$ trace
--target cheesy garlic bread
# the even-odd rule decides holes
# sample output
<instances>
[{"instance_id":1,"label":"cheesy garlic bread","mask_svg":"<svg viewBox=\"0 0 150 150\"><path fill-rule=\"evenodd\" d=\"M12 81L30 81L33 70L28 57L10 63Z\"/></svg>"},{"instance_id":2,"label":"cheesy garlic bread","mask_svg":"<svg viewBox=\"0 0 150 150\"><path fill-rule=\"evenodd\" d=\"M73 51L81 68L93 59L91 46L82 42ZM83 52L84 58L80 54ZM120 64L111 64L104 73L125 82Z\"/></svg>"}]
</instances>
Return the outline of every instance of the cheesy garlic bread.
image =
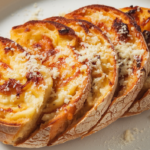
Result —
<instances>
[{"instance_id":1,"label":"cheesy garlic bread","mask_svg":"<svg viewBox=\"0 0 150 150\"><path fill-rule=\"evenodd\" d=\"M101 5L89 5L91 6L86 6L78 9L64 16L67 18L82 19L91 22L99 27L109 38L114 45L116 51L118 55L119 75L119 81L118 86L111 104L108 109L94 127L87 131L87 134L81 136L86 136L91 134L105 127L113 122L122 116L132 104L142 87L147 76L149 71L149 61L150 61L148 49L142 34L138 25L127 15L119 10L112 7Z\"/></svg>"},{"instance_id":2,"label":"cheesy garlic bread","mask_svg":"<svg viewBox=\"0 0 150 150\"><path fill-rule=\"evenodd\" d=\"M92 79L92 87L87 99L82 110L78 112L74 121L63 134L59 136L54 140L49 142L49 145L54 145L58 144L63 143L66 141L74 139L81 136L94 126L101 117L103 114L107 109L110 104L112 98L117 85L118 77L118 71L116 63L117 56L112 45L109 41L107 37L103 34L101 30L93 24L83 20L78 20L68 19L61 17L53 17L45 19L48 20L58 22L67 26L73 29L79 38L80 49L76 49L79 55L79 61L83 62L86 58L88 60L87 62L89 65L91 69Z\"/></svg>"},{"instance_id":3,"label":"cheesy garlic bread","mask_svg":"<svg viewBox=\"0 0 150 150\"><path fill-rule=\"evenodd\" d=\"M49 73L49 69L45 66L41 64L39 60L37 60L35 56L30 54L26 51L19 45L15 42L5 38L0 37L0 95L1 100L0 103L0 141L5 143L14 145L14 144L23 140L33 131L37 124L43 108L44 108L51 92L53 84L53 81Z\"/></svg>"},{"instance_id":4,"label":"cheesy garlic bread","mask_svg":"<svg viewBox=\"0 0 150 150\"><path fill-rule=\"evenodd\" d=\"M36 129L34 133L24 142L18 144L18 146L23 147L42 147L47 145L49 141L53 139L62 132L69 126L73 119L75 114L82 108L86 98L91 88L91 77L89 65L84 62L79 62L78 55L75 51L76 48L78 48L78 39L72 29L59 23L47 21L31 21L22 25L12 28L11 33L11 39L12 39L24 47L28 51L34 55L38 56L44 66L47 66L51 70L50 74L52 75L53 83L52 91L45 107L43 110L43 114L41 119L40 124Z\"/></svg>"},{"instance_id":5,"label":"cheesy garlic bread","mask_svg":"<svg viewBox=\"0 0 150 150\"><path fill-rule=\"evenodd\" d=\"M132 5L131 7L127 7L120 9L122 11L129 15L132 19L136 21L136 23L140 26L146 41L149 49L150 49L150 9L137 6L133 7ZM128 117L130 116L139 114L146 110L150 109L150 76L149 74L146 80L142 89L136 98L135 102L132 105L128 110L123 116L124 117Z\"/></svg>"}]
</instances>

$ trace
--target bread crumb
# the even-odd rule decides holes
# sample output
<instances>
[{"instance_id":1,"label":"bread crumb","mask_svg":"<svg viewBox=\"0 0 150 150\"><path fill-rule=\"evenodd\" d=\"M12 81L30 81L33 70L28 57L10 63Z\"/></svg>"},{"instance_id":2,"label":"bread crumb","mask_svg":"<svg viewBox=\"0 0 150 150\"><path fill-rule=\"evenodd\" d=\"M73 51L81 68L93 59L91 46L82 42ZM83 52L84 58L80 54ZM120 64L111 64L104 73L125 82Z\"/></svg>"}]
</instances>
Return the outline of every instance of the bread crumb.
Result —
<instances>
[{"instance_id":1,"label":"bread crumb","mask_svg":"<svg viewBox=\"0 0 150 150\"><path fill-rule=\"evenodd\" d=\"M125 142L129 142L127 143L131 142L135 140L133 135L130 130L126 130L124 134L124 138Z\"/></svg>"},{"instance_id":2,"label":"bread crumb","mask_svg":"<svg viewBox=\"0 0 150 150\"><path fill-rule=\"evenodd\" d=\"M64 12L60 13L59 12L59 16L63 16L61 17L65 16L66 13Z\"/></svg>"},{"instance_id":3,"label":"bread crumb","mask_svg":"<svg viewBox=\"0 0 150 150\"><path fill-rule=\"evenodd\" d=\"M40 14L41 10L40 8L38 9L33 13L32 14L29 20L38 20L39 12Z\"/></svg>"},{"instance_id":4,"label":"bread crumb","mask_svg":"<svg viewBox=\"0 0 150 150\"><path fill-rule=\"evenodd\" d=\"M140 133L143 133L143 130L140 130Z\"/></svg>"},{"instance_id":5,"label":"bread crumb","mask_svg":"<svg viewBox=\"0 0 150 150\"><path fill-rule=\"evenodd\" d=\"M137 12L140 12L141 8L139 7L137 7Z\"/></svg>"},{"instance_id":6,"label":"bread crumb","mask_svg":"<svg viewBox=\"0 0 150 150\"><path fill-rule=\"evenodd\" d=\"M133 130L137 135L139 133L139 129L137 128L133 128Z\"/></svg>"},{"instance_id":7,"label":"bread crumb","mask_svg":"<svg viewBox=\"0 0 150 150\"><path fill-rule=\"evenodd\" d=\"M71 10L69 10L67 11L58 13L60 14L58 15L63 17L67 14L73 11Z\"/></svg>"},{"instance_id":8,"label":"bread crumb","mask_svg":"<svg viewBox=\"0 0 150 150\"><path fill-rule=\"evenodd\" d=\"M34 3L33 7L35 8L39 7L37 5L37 3Z\"/></svg>"},{"instance_id":9,"label":"bread crumb","mask_svg":"<svg viewBox=\"0 0 150 150\"><path fill-rule=\"evenodd\" d=\"M71 101L70 100L66 98L65 97L64 103L67 104Z\"/></svg>"},{"instance_id":10,"label":"bread crumb","mask_svg":"<svg viewBox=\"0 0 150 150\"><path fill-rule=\"evenodd\" d=\"M134 27L131 27L131 30L134 31Z\"/></svg>"}]
</instances>

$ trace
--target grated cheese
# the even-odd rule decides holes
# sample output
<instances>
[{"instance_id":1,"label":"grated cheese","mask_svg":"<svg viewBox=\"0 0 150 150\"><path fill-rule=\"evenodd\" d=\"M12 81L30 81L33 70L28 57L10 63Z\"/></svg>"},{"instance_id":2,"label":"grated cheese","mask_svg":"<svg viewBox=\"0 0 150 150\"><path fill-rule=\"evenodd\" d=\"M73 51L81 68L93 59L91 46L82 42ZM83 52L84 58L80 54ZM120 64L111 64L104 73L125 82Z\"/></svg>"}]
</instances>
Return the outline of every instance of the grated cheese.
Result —
<instances>
[{"instance_id":1,"label":"grated cheese","mask_svg":"<svg viewBox=\"0 0 150 150\"><path fill-rule=\"evenodd\" d=\"M86 65L82 65L80 69L81 72L85 72L87 70L87 66Z\"/></svg>"},{"instance_id":2,"label":"grated cheese","mask_svg":"<svg viewBox=\"0 0 150 150\"><path fill-rule=\"evenodd\" d=\"M133 70L131 69L133 65L134 59L135 61L135 56L139 56L141 59L142 54L143 56L144 50L142 49L137 49L137 48L136 44L121 42L115 46L115 48L118 52L119 57L118 61L118 65L122 67L120 67L121 71L120 69L120 75L118 76L131 75L133 72Z\"/></svg>"},{"instance_id":3,"label":"grated cheese","mask_svg":"<svg viewBox=\"0 0 150 150\"><path fill-rule=\"evenodd\" d=\"M87 16L91 18L93 23L96 24L101 21L107 21L112 20L112 18L108 16L106 16L102 13L104 12L98 12L98 11L94 13L93 14L89 16Z\"/></svg>"},{"instance_id":4,"label":"grated cheese","mask_svg":"<svg viewBox=\"0 0 150 150\"><path fill-rule=\"evenodd\" d=\"M71 57L69 57L65 59L65 62L70 66L74 66L75 64L75 63Z\"/></svg>"},{"instance_id":5,"label":"grated cheese","mask_svg":"<svg viewBox=\"0 0 150 150\"><path fill-rule=\"evenodd\" d=\"M131 142L135 140L133 135L130 130L126 130L124 134L124 140L127 142Z\"/></svg>"},{"instance_id":6,"label":"grated cheese","mask_svg":"<svg viewBox=\"0 0 150 150\"><path fill-rule=\"evenodd\" d=\"M66 98L65 97L64 103L67 104L71 101L70 100Z\"/></svg>"},{"instance_id":7,"label":"grated cheese","mask_svg":"<svg viewBox=\"0 0 150 150\"><path fill-rule=\"evenodd\" d=\"M137 12L140 12L141 8L139 7L137 7Z\"/></svg>"},{"instance_id":8,"label":"grated cheese","mask_svg":"<svg viewBox=\"0 0 150 150\"><path fill-rule=\"evenodd\" d=\"M40 13L42 10L43 9L39 8L37 10L32 13L30 19L28 20L38 20L40 18L38 18Z\"/></svg>"},{"instance_id":9,"label":"grated cheese","mask_svg":"<svg viewBox=\"0 0 150 150\"><path fill-rule=\"evenodd\" d=\"M92 83L92 90L89 96L88 97L87 101L89 105L93 105L97 100L97 98L93 98L93 95L95 95L95 93L104 94L109 89L105 88L102 87L106 87L102 85L104 81L109 78L107 74L105 74L103 69L102 66L102 65L109 69L113 69L114 66L110 63L109 64L110 55L117 57L115 52L112 52L112 49L110 49L110 44L109 46L108 42L101 42L100 38L92 32L88 32L88 34L83 30L78 31L76 28L76 26L71 26L75 31L76 35L82 40L81 44L80 42L81 50L73 50L79 55L78 58L79 62L83 63L85 62L89 65L92 72L92 75L94 75ZM103 17L100 19L109 19L109 17ZM81 70L80 71L84 70L84 67L83 67L79 69ZM96 28L92 27L91 30L93 30ZM96 77L94 76L99 76L100 74L100 77ZM101 17L100 14L99 17ZM77 23L76 25L78 25ZM103 65L102 63L103 61ZM99 90L100 89L102 90Z\"/></svg>"},{"instance_id":10,"label":"grated cheese","mask_svg":"<svg viewBox=\"0 0 150 150\"><path fill-rule=\"evenodd\" d=\"M115 43L115 48L117 51L119 56L118 60L118 64L120 67L121 71L119 75L121 77L125 75L132 75L133 72L132 67L135 60L135 56L139 56L140 59L144 52L144 50L142 49L138 49L136 44L131 43L119 42L119 43L116 41L118 40L112 40L115 41L118 43L117 45ZM98 11L89 16L94 24L97 24L102 21L103 22L107 22L109 20L114 21L108 16L104 16L106 15L102 12L98 12ZM127 26L125 25L123 25L121 29L119 31L120 34L125 33L127 33L127 29L126 31ZM113 35L105 31L104 28L102 28L109 38L112 39L114 38ZM123 85L127 84L126 83L125 81L121 80L120 84ZM140 72L138 70L137 75L138 73L138 77L140 76ZM134 27L132 27L131 30L134 30ZM140 9L138 6L138 11L140 11ZM82 61L86 60L85 59L85 58L81 60ZM132 39L131 35L130 36Z\"/></svg>"},{"instance_id":11,"label":"grated cheese","mask_svg":"<svg viewBox=\"0 0 150 150\"><path fill-rule=\"evenodd\" d=\"M50 69L50 73L55 80L58 76L59 78L60 72L59 74L58 68L54 67L54 69L53 67L51 71Z\"/></svg>"},{"instance_id":12,"label":"grated cheese","mask_svg":"<svg viewBox=\"0 0 150 150\"><path fill-rule=\"evenodd\" d=\"M36 8L37 8L37 3L34 3L33 7Z\"/></svg>"}]
</instances>

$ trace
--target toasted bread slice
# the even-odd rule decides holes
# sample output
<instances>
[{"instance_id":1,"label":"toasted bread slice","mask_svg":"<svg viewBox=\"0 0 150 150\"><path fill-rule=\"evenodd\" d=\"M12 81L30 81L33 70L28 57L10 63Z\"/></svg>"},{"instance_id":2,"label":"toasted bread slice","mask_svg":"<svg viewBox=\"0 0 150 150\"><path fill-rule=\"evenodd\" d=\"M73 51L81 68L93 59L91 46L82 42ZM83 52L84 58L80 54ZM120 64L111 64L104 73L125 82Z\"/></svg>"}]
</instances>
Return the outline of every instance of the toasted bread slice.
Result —
<instances>
[{"instance_id":1,"label":"toasted bread slice","mask_svg":"<svg viewBox=\"0 0 150 150\"><path fill-rule=\"evenodd\" d=\"M16 43L8 39L0 37L0 95L0 100L1 98L0 105L0 141L9 144L14 144L19 141L27 137L33 130L36 126L38 120L41 114L43 108L46 104L53 85L53 82L48 68L40 63L34 56L27 52L20 46Z\"/></svg>"},{"instance_id":2,"label":"toasted bread slice","mask_svg":"<svg viewBox=\"0 0 150 150\"><path fill-rule=\"evenodd\" d=\"M107 109L111 102L111 100L113 96L117 85L118 77L116 62L116 54L113 48L113 47L105 35L103 35L101 30L99 28L92 24L86 21L82 20L66 19L62 17L52 17L45 20L55 21L63 24L73 29L80 40L80 44L81 48L77 50L79 55L81 55L79 59L79 60L84 61L82 60L87 59L92 71L92 88L89 94L84 106L81 111L78 112L74 121L70 127L66 130L66 132L56 138L52 141L49 141L49 145L54 145L66 142L66 141L74 139L81 136L94 126L96 124L103 114Z\"/></svg>"},{"instance_id":3,"label":"toasted bread slice","mask_svg":"<svg viewBox=\"0 0 150 150\"><path fill-rule=\"evenodd\" d=\"M141 28L142 31L148 46L148 47L150 51L150 9L137 6L135 7L131 6L131 7L122 8L121 11L125 12L127 14L133 18ZM150 75L149 75L145 82L143 87L141 91L138 95L135 101L129 109L123 116L124 117L126 117L139 114L146 110L150 109L150 79Z\"/></svg>"},{"instance_id":4,"label":"toasted bread slice","mask_svg":"<svg viewBox=\"0 0 150 150\"><path fill-rule=\"evenodd\" d=\"M70 18L83 19L91 22L99 27L109 37L113 44L118 54L119 76L119 83L114 97L111 104L100 120L98 122L92 129L90 129L86 135L82 135L85 136L91 134L105 127L113 122L122 116L132 104L143 85L148 73L149 63L150 58L149 57L149 52L146 44L142 34L139 27L130 17L119 10L111 7L100 5L90 5L92 6L87 6L79 9L68 14L64 17Z\"/></svg>"},{"instance_id":5,"label":"toasted bread slice","mask_svg":"<svg viewBox=\"0 0 150 150\"><path fill-rule=\"evenodd\" d=\"M18 146L23 147L40 147L47 146L48 142L54 138L61 133L69 126L73 119L75 114L82 108L86 98L91 88L91 77L89 65L84 62L79 62L78 57L74 49L78 49L78 39L73 30L66 26L62 25L58 23L45 21L31 21L19 26L12 28L11 33L11 38L17 42L30 52L40 58L46 57L42 60L42 64L50 68L53 80L53 89L45 108L43 110L43 115L40 121L40 125L34 133L24 142L18 144Z\"/></svg>"}]
</instances>

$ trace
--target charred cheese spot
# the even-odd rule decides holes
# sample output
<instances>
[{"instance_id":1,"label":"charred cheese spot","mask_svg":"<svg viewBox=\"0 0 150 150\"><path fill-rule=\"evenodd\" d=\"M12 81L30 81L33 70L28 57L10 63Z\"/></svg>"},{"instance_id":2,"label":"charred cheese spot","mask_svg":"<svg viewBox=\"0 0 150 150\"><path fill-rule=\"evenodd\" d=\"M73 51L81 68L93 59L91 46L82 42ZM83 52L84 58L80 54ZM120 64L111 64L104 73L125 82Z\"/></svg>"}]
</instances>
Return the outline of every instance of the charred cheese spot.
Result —
<instances>
[{"instance_id":1,"label":"charred cheese spot","mask_svg":"<svg viewBox=\"0 0 150 150\"><path fill-rule=\"evenodd\" d=\"M41 55L41 52L46 52L51 50L54 49L53 42L52 41L48 36L42 35L41 39L37 41L39 42L37 43L33 43L36 41L32 40L31 41L31 46L34 50L35 49L32 53L40 53Z\"/></svg>"},{"instance_id":2,"label":"charred cheese spot","mask_svg":"<svg viewBox=\"0 0 150 150\"><path fill-rule=\"evenodd\" d=\"M141 66L142 58L138 56L135 56L135 57L137 64L137 68L140 68Z\"/></svg>"},{"instance_id":3,"label":"charred cheese spot","mask_svg":"<svg viewBox=\"0 0 150 150\"><path fill-rule=\"evenodd\" d=\"M150 50L150 31L144 30L143 33L144 37L149 48Z\"/></svg>"},{"instance_id":4,"label":"charred cheese spot","mask_svg":"<svg viewBox=\"0 0 150 150\"><path fill-rule=\"evenodd\" d=\"M12 49L10 47L6 47L4 48L5 52L6 53L7 53Z\"/></svg>"},{"instance_id":5,"label":"charred cheese spot","mask_svg":"<svg viewBox=\"0 0 150 150\"><path fill-rule=\"evenodd\" d=\"M69 29L65 28L61 29L59 31L60 34L65 35L69 32Z\"/></svg>"},{"instance_id":6,"label":"charred cheese spot","mask_svg":"<svg viewBox=\"0 0 150 150\"><path fill-rule=\"evenodd\" d=\"M36 48L41 49L42 47L43 46L39 43L35 43L34 45L33 43L33 48Z\"/></svg>"},{"instance_id":7,"label":"charred cheese spot","mask_svg":"<svg viewBox=\"0 0 150 150\"><path fill-rule=\"evenodd\" d=\"M56 54L57 52L57 50L55 49L51 49L48 51L48 55L49 54L52 56Z\"/></svg>"},{"instance_id":8,"label":"charred cheese spot","mask_svg":"<svg viewBox=\"0 0 150 150\"><path fill-rule=\"evenodd\" d=\"M9 113L12 113L14 111L10 108L6 109L0 108L0 112L2 112L7 113L5 112Z\"/></svg>"},{"instance_id":9,"label":"charred cheese spot","mask_svg":"<svg viewBox=\"0 0 150 150\"><path fill-rule=\"evenodd\" d=\"M7 94L5 95L10 95L16 93L16 96L19 96L20 95L22 91L22 86L24 85L19 84L17 80L13 79L9 79L8 81L4 81L6 82L2 85L0 85L0 93Z\"/></svg>"},{"instance_id":10,"label":"charred cheese spot","mask_svg":"<svg viewBox=\"0 0 150 150\"><path fill-rule=\"evenodd\" d=\"M2 68L6 69L10 68L11 69L10 65L9 65L5 63L0 61L0 66L2 66Z\"/></svg>"},{"instance_id":11,"label":"charred cheese spot","mask_svg":"<svg viewBox=\"0 0 150 150\"><path fill-rule=\"evenodd\" d=\"M122 20L121 20L117 18L116 18L113 23L112 28L116 29L115 30L118 34L120 40L123 41L128 39L129 29L128 30L128 25L122 22Z\"/></svg>"},{"instance_id":12,"label":"charred cheese spot","mask_svg":"<svg viewBox=\"0 0 150 150\"><path fill-rule=\"evenodd\" d=\"M130 10L127 12L126 13L131 16L137 12L137 9L132 9L134 10Z\"/></svg>"},{"instance_id":13,"label":"charred cheese spot","mask_svg":"<svg viewBox=\"0 0 150 150\"><path fill-rule=\"evenodd\" d=\"M30 31L30 29L28 28L26 28L25 31L26 32Z\"/></svg>"},{"instance_id":14,"label":"charred cheese spot","mask_svg":"<svg viewBox=\"0 0 150 150\"><path fill-rule=\"evenodd\" d=\"M142 24L141 22L141 26L146 26L150 21L150 17L146 18L148 19L143 19Z\"/></svg>"}]
</instances>

